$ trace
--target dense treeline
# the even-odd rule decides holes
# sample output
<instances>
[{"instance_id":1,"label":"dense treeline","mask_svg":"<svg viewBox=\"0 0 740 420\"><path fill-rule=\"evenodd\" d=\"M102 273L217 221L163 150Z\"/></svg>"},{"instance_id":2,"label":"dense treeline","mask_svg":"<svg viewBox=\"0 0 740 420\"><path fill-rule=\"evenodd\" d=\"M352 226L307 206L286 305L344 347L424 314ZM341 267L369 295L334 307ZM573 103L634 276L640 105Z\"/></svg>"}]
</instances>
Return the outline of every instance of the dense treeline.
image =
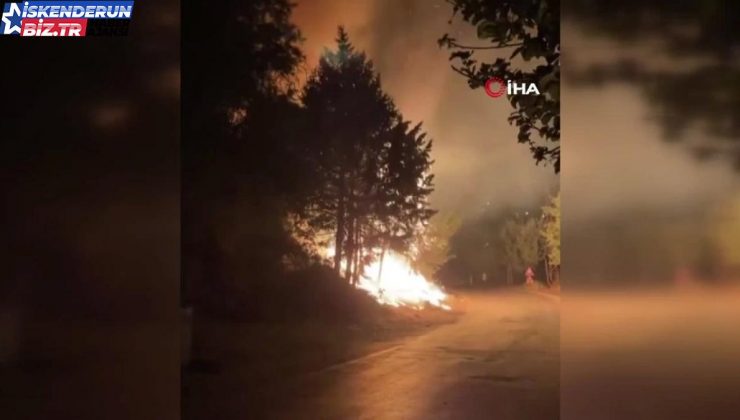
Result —
<instances>
[{"instance_id":1,"label":"dense treeline","mask_svg":"<svg viewBox=\"0 0 740 420\"><path fill-rule=\"evenodd\" d=\"M333 293L355 293L349 285L357 281L363 267L389 249L406 252L432 214L426 199L432 190L430 143L420 125L405 120L381 86L379 76L364 53L356 51L343 28L339 28L336 49L326 52L303 86L297 86L296 71L306 64L300 49L301 34L290 20L290 2L262 0L231 5L228 16L206 7L204 21L218 22L203 39L186 40L205 45L197 49L192 72L182 83L198 101L188 101L183 110L187 128L183 146L183 259L184 299L190 304L225 314L261 316L281 299L281 306L300 307L306 302L286 302L304 295L326 294ZM302 287L333 289L307 293ZM326 260L327 250L334 248L334 260Z\"/></svg>"},{"instance_id":2,"label":"dense treeline","mask_svg":"<svg viewBox=\"0 0 740 420\"><path fill-rule=\"evenodd\" d=\"M523 283L525 270L530 266L534 269L536 279L543 284L551 286L559 283L560 261L560 231L561 227L560 196L558 192L539 208L505 209L494 211L486 211L478 216L469 218L460 223L458 228L449 234L446 247L447 255L445 262L438 266L435 276L447 285L497 286Z\"/></svg>"}]
</instances>

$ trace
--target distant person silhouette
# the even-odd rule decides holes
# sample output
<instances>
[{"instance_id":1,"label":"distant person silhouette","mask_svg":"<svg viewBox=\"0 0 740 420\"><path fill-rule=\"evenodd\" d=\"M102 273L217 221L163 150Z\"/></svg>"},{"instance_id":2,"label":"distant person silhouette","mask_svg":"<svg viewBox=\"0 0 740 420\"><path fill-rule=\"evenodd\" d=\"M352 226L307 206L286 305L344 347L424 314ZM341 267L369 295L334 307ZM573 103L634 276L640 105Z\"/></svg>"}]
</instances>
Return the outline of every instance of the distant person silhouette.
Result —
<instances>
[{"instance_id":1,"label":"distant person silhouette","mask_svg":"<svg viewBox=\"0 0 740 420\"><path fill-rule=\"evenodd\" d=\"M534 282L534 275L535 275L533 270L532 267L528 267L525 272L525 281L527 285L533 284Z\"/></svg>"}]
</instances>

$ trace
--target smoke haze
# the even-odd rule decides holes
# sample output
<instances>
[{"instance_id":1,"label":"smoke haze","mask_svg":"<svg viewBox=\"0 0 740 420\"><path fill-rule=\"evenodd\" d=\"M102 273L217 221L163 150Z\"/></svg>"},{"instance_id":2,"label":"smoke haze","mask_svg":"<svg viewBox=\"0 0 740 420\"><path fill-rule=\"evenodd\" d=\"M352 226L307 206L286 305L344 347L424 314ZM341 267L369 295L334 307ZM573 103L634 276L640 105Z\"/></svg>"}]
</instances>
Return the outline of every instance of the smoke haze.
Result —
<instances>
[{"instance_id":1,"label":"smoke haze","mask_svg":"<svg viewBox=\"0 0 740 420\"><path fill-rule=\"evenodd\" d=\"M405 118L415 122L423 121L425 130L434 141L433 155L436 190L432 197L432 205L438 209L468 215L475 214L489 202L492 208L516 207L536 205L557 183L552 167L536 166L526 146L516 143L517 129L508 125L507 118L512 109L506 100L489 98L482 89L470 90L464 78L451 70L447 59L450 52L438 47L437 41L446 31L459 38L476 42L473 28L457 19L450 25L451 6L442 0L386 0L374 1L308 0L299 2L294 19L306 38L304 46L308 69L315 68L323 49L333 48L337 25L345 25L356 48L365 51L375 64L380 74L384 89L391 95Z\"/></svg>"}]
</instances>

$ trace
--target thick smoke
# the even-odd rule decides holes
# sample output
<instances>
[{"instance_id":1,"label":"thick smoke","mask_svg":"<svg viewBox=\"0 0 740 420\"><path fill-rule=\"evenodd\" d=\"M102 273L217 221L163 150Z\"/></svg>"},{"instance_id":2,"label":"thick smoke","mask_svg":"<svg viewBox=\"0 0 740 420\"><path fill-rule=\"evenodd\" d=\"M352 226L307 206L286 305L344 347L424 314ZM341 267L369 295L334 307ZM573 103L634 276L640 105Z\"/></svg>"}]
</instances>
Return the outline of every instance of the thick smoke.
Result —
<instances>
[{"instance_id":1,"label":"thick smoke","mask_svg":"<svg viewBox=\"0 0 740 420\"><path fill-rule=\"evenodd\" d=\"M516 143L516 130L506 122L512 107L503 99L490 99L482 89L471 90L463 77L451 71L447 60L449 52L438 47L436 40L446 32L453 33L462 39L477 41L471 27L457 19L450 25L451 5L441 0L382 0L378 1L306 0L299 3L294 17L304 36L308 71L315 66L323 49L332 47L337 25L344 25L357 48L365 51L374 62L380 74L384 89L389 92L405 117L414 121L423 121L428 134L434 141L434 170L437 187L432 199L433 206L444 211L453 211L465 215L475 214L488 203L495 208L528 206L535 204L551 190L557 179L551 167L537 167L525 146Z\"/></svg>"}]
</instances>

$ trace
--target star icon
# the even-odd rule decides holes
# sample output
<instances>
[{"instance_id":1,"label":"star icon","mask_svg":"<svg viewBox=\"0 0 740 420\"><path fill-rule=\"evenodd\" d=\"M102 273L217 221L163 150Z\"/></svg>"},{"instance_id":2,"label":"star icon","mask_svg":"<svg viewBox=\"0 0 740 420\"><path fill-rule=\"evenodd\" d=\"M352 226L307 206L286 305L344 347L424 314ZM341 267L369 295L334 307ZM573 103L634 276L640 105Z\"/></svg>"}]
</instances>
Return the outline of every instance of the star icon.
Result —
<instances>
[{"instance_id":1,"label":"star icon","mask_svg":"<svg viewBox=\"0 0 740 420\"><path fill-rule=\"evenodd\" d=\"M2 22L0 25L0 33L4 35L19 35L21 31L22 15L19 3L5 3L2 16Z\"/></svg>"}]
</instances>

